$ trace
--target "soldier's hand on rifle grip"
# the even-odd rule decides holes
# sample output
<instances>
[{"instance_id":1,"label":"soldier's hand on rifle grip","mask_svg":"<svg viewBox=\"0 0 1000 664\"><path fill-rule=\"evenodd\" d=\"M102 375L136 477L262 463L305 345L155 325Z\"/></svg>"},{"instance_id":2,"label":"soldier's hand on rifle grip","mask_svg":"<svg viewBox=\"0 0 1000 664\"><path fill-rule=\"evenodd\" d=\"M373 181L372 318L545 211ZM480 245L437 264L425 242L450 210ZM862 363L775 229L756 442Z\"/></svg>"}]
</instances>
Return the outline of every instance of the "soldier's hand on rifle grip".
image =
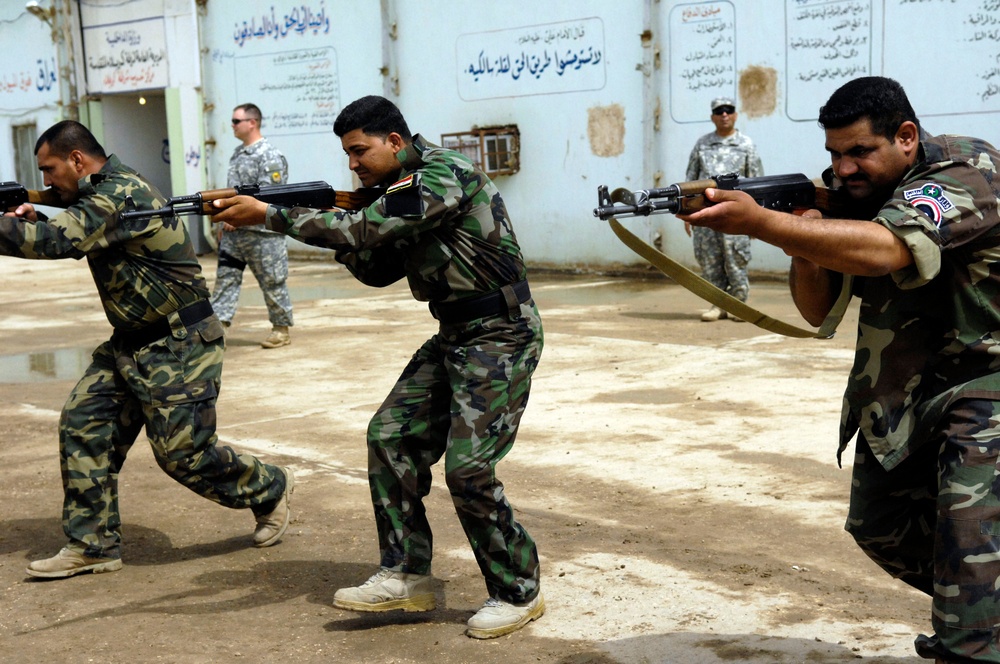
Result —
<instances>
[{"instance_id":1,"label":"soldier's hand on rifle grip","mask_svg":"<svg viewBox=\"0 0 1000 664\"><path fill-rule=\"evenodd\" d=\"M2 216L12 216L24 219L30 221L37 221L38 219L37 214L33 205L29 203L22 203L15 208L4 212Z\"/></svg>"},{"instance_id":2,"label":"soldier's hand on rifle grip","mask_svg":"<svg viewBox=\"0 0 1000 664\"><path fill-rule=\"evenodd\" d=\"M768 213L749 194L738 190L726 190L715 188L707 188L703 194L712 204L690 214L677 214L678 218L693 225L707 227L720 232L731 234L743 234L754 235L753 230L763 214Z\"/></svg>"},{"instance_id":3,"label":"soldier's hand on rifle grip","mask_svg":"<svg viewBox=\"0 0 1000 664\"><path fill-rule=\"evenodd\" d=\"M227 224L233 227L261 224L265 222L266 213L268 208L268 204L251 196L239 195L233 197L218 199L211 202L211 206L218 210L212 217L214 222Z\"/></svg>"}]
</instances>

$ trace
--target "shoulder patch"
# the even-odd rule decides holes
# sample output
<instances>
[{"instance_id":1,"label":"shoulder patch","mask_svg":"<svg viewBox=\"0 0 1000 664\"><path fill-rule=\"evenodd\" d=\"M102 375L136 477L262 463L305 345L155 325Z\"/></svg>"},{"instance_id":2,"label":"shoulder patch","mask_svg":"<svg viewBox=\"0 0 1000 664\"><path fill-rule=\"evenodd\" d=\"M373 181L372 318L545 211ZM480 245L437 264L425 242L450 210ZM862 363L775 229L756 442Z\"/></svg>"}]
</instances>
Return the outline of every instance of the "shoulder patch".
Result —
<instances>
[{"instance_id":1,"label":"shoulder patch","mask_svg":"<svg viewBox=\"0 0 1000 664\"><path fill-rule=\"evenodd\" d=\"M281 180L281 175L280 171L275 170L270 172L270 178L272 182L276 184L280 184Z\"/></svg>"},{"instance_id":2,"label":"shoulder patch","mask_svg":"<svg viewBox=\"0 0 1000 664\"><path fill-rule=\"evenodd\" d=\"M929 218L938 227L942 222L945 214L955 206L945 194L943 188L933 183L928 183L921 187L903 191L903 197L909 204Z\"/></svg>"},{"instance_id":3,"label":"shoulder patch","mask_svg":"<svg viewBox=\"0 0 1000 664\"><path fill-rule=\"evenodd\" d=\"M419 175L414 173L388 186L383 197L385 215L392 217L407 217L422 216L424 208L424 203L421 196Z\"/></svg>"},{"instance_id":4,"label":"shoulder patch","mask_svg":"<svg viewBox=\"0 0 1000 664\"><path fill-rule=\"evenodd\" d=\"M414 186L416 179L413 174L412 174L394 183L387 188L386 194L391 194L397 191Z\"/></svg>"}]
</instances>

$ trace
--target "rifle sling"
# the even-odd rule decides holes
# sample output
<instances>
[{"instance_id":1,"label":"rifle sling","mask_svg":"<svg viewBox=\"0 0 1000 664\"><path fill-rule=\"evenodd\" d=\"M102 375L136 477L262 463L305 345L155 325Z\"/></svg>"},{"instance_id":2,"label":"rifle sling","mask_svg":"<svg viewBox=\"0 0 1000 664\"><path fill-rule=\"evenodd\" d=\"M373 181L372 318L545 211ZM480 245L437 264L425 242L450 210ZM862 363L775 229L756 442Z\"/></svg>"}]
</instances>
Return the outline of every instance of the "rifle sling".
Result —
<instances>
[{"instance_id":1,"label":"rifle sling","mask_svg":"<svg viewBox=\"0 0 1000 664\"><path fill-rule=\"evenodd\" d=\"M639 238L621 225L613 216L608 222L616 236L627 246L681 286L705 300L729 313L755 325L767 331L795 338L829 338L833 336L846 310L851 298L851 279L845 276L842 290L830 313L816 332L795 326L773 318L754 308L718 288L681 265Z\"/></svg>"}]
</instances>

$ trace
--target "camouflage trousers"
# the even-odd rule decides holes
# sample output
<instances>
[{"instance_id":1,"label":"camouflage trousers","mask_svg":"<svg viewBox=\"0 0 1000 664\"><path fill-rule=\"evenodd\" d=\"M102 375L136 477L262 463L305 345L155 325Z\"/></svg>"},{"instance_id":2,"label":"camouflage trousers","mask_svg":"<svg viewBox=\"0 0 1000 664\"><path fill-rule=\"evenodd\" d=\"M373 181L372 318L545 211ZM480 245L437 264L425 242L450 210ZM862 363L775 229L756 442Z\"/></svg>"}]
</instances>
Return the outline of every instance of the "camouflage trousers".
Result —
<instances>
[{"instance_id":1,"label":"camouflage trousers","mask_svg":"<svg viewBox=\"0 0 1000 664\"><path fill-rule=\"evenodd\" d=\"M288 259L286 237L278 233L237 230L223 233L219 244L217 273L210 303L221 321L232 321L236 313L245 268L249 267L260 287L267 308L269 321L274 326L293 326L292 305L287 287Z\"/></svg>"},{"instance_id":2,"label":"camouflage trousers","mask_svg":"<svg viewBox=\"0 0 1000 664\"><path fill-rule=\"evenodd\" d=\"M284 492L285 476L280 469L216 443L216 401L221 379L224 342L220 322L212 317L188 329L174 320L174 335L133 350L114 337L94 350L91 363L73 389L61 413L59 429L61 467L64 491L63 526L70 547L90 557L119 557L122 537L117 479L129 451L143 426L158 465L165 473L199 495L229 508L246 508L267 513Z\"/></svg>"},{"instance_id":3,"label":"camouflage trousers","mask_svg":"<svg viewBox=\"0 0 1000 664\"><path fill-rule=\"evenodd\" d=\"M431 487L431 466L444 456L445 478L456 512L481 570L490 596L515 604L530 601L538 594L540 573L536 543L517 521L495 472L496 465L511 449L528 399L531 380L544 344L541 322L533 302L521 305L521 318L513 322L499 316L460 324L445 325L414 354L368 427L369 477L383 567L408 573L431 574L432 537L423 502Z\"/></svg>"},{"instance_id":4,"label":"camouflage trousers","mask_svg":"<svg viewBox=\"0 0 1000 664\"><path fill-rule=\"evenodd\" d=\"M853 473L849 514L846 527L865 553L884 570L932 597L932 626L936 634L917 638L917 654L950 662L1000 662L1000 462L1000 401L963 399L954 404L931 439L893 469L887 472L872 454L866 439L859 433Z\"/></svg>"},{"instance_id":5,"label":"camouflage trousers","mask_svg":"<svg viewBox=\"0 0 1000 664\"><path fill-rule=\"evenodd\" d=\"M727 235L706 227L692 226L693 245L695 257L701 268L703 278L722 290L742 301L747 301L749 294L749 281L747 271L747 266L751 258L750 237L745 235Z\"/></svg>"}]
</instances>

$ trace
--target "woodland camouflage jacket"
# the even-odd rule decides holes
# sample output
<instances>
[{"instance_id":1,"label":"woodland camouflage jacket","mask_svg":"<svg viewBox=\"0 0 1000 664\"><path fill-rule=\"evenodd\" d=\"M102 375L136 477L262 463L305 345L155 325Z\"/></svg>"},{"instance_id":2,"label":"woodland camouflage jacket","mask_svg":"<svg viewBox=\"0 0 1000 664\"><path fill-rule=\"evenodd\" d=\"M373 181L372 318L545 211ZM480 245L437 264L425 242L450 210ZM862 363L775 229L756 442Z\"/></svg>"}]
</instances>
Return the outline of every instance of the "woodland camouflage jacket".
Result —
<instances>
[{"instance_id":1,"label":"woodland camouflage jacket","mask_svg":"<svg viewBox=\"0 0 1000 664\"><path fill-rule=\"evenodd\" d=\"M327 211L269 206L267 213L267 227L285 233L303 242L336 250L337 256L361 282L381 287L406 276L415 299L440 303L492 291L525 278L526 271L507 211L496 185L462 153L434 146L416 135L411 143L396 155L403 167L397 182L389 186L385 195L364 210L355 212Z\"/></svg>"},{"instance_id":2,"label":"woodland camouflage jacket","mask_svg":"<svg viewBox=\"0 0 1000 664\"><path fill-rule=\"evenodd\" d=\"M34 259L86 258L99 292L108 320L117 329L128 331L138 329L184 306L208 297L208 290L185 225L179 217L155 218L126 225L119 222L119 214L124 208L126 195L131 195L138 209L161 208L165 200L159 191L111 154L100 171L80 180L80 199L50 219L33 222L8 216L0 217L0 255Z\"/></svg>"},{"instance_id":3,"label":"woodland camouflage jacket","mask_svg":"<svg viewBox=\"0 0 1000 664\"><path fill-rule=\"evenodd\" d=\"M861 299L855 360L845 395L841 435L841 452L860 427L883 466L892 468L930 437L938 420L957 398L1000 399L1000 209L1000 152L980 139L956 136L939 136L922 139L920 157L874 219L900 237L912 251L915 262L902 270L881 278L855 278L853 290Z\"/></svg>"}]
</instances>

